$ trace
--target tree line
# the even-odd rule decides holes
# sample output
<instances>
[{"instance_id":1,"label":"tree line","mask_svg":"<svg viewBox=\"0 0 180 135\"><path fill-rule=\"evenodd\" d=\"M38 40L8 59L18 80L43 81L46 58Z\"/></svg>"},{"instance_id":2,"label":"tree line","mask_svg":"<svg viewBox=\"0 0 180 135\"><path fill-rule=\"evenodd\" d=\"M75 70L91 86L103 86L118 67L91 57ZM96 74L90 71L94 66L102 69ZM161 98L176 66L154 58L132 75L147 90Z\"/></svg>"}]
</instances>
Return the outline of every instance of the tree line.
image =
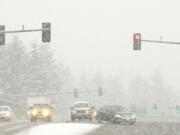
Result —
<instances>
[{"instance_id":1,"label":"tree line","mask_svg":"<svg viewBox=\"0 0 180 135\"><path fill-rule=\"evenodd\" d=\"M10 95L31 94L36 93L59 91L61 90L63 86L62 84L67 83L68 79L71 75L71 74L68 67L62 63L57 63L54 58L53 55L54 55L52 50L51 49L49 44L40 44L33 42L35 43L30 44L30 49L28 49L25 46L18 37L14 37L11 42L10 42L6 45L0 47L0 89L1 93L7 94Z\"/></svg>"}]
</instances>

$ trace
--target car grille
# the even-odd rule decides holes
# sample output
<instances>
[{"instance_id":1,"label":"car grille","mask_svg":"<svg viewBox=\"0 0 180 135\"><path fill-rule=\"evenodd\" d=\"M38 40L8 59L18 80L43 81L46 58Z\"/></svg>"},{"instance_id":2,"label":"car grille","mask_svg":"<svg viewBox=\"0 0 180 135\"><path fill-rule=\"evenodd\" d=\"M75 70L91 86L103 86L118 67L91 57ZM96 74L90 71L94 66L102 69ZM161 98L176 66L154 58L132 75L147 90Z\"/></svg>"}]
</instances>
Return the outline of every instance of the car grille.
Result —
<instances>
[{"instance_id":1,"label":"car grille","mask_svg":"<svg viewBox=\"0 0 180 135\"><path fill-rule=\"evenodd\" d=\"M129 117L129 115L125 114L120 114L121 117Z\"/></svg>"},{"instance_id":2,"label":"car grille","mask_svg":"<svg viewBox=\"0 0 180 135\"><path fill-rule=\"evenodd\" d=\"M83 110L78 110L77 113L85 113L85 111Z\"/></svg>"}]
</instances>

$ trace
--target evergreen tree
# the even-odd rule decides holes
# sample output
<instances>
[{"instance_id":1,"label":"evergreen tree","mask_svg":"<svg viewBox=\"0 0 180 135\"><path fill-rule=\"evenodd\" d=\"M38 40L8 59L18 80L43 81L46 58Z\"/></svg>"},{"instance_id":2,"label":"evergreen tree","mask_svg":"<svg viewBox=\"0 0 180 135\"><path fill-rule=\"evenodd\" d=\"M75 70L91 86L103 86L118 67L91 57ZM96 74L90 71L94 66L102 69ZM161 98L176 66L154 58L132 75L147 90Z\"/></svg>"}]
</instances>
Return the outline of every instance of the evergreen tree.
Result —
<instances>
[{"instance_id":1,"label":"evergreen tree","mask_svg":"<svg viewBox=\"0 0 180 135\"><path fill-rule=\"evenodd\" d=\"M29 73L29 86L30 86L32 90L30 91L37 93L44 93L55 91L59 89L60 89L61 81L58 70L57 65L53 57L53 53L51 50L49 45L44 45L38 46L37 44L33 43L32 45L32 49L30 53Z\"/></svg>"},{"instance_id":2,"label":"evergreen tree","mask_svg":"<svg viewBox=\"0 0 180 135\"><path fill-rule=\"evenodd\" d=\"M133 104L144 105L148 104L151 100L147 100L150 98L149 95L150 97L149 92L149 84L148 80L147 80L142 76L139 74L137 75L136 75L135 79L131 81L133 82L130 83L129 90L129 94L131 95L132 99L132 101L131 101Z\"/></svg>"},{"instance_id":3,"label":"evergreen tree","mask_svg":"<svg viewBox=\"0 0 180 135\"><path fill-rule=\"evenodd\" d=\"M27 66L28 56L26 52L24 47L22 45L21 41L16 37L14 37L12 41L8 44L6 46L3 51L4 51L1 62L1 87L3 87L4 93L9 94L13 94L24 93L26 90L23 84L26 79Z\"/></svg>"}]
</instances>

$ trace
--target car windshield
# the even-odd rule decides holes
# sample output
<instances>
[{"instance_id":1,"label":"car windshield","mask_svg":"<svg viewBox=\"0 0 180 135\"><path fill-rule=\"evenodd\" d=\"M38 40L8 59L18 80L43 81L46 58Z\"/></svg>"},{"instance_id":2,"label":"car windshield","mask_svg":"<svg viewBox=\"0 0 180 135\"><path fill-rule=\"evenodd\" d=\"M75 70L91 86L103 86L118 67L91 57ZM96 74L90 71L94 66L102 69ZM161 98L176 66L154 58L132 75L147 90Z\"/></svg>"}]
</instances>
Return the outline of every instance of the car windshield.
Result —
<instances>
[{"instance_id":1,"label":"car windshield","mask_svg":"<svg viewBox=\"0 0 180 135\"><path fill-rule=\"evenodd\" d=\"M0 107L0 111L9 111L9 108L7 107Z\"/></svg>"},{"instance_id":2,"label":"car windshield","mask_svg":"<svg viewBox=\"0 0 180 135\"><path fill-rule=\"evenodd\" d=\"M105 106L105 107L104 111L108 112L106 111L115 112L120 112L127 113L128 111L129 110L125 107L117 105L113 105L109 106Z\"/></svg>"},{"instance_id":3,"label":"car windshield","mask_svg":"<svg viewBox=\"0 0 180 135\"><path fill-rule=\"evenodd\" d=\"M89 104L87 103L78 103L74 105L74 108L88 108L89 106Z\"/></svg>"},{"instance_id":4,"label":"car windshield","mask_svg":"<svg viewBox=\"0 0 180 135\"><path fill-rule=\"evenodd\" d=\"M50 106L47 104L36 104L32 107L37 108L46 108Z\"/></svg>"}]
</instances>

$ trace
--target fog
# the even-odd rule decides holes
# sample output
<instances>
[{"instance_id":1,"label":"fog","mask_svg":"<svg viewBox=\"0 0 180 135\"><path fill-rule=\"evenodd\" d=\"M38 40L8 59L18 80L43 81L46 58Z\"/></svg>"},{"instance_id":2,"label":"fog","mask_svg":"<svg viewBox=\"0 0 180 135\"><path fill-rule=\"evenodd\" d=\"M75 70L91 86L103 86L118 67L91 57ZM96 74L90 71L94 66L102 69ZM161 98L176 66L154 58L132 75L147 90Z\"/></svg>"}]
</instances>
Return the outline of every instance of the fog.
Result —
<instances>
[{"instance_id":1,"label":"fog","mask_svg":"<svg viewBox=\"0 0 180 135\"><path fill-rule=\"evenodd\" d=\"M128 0L124 1L114 0L93 0L89 1L85 0L68 0L64 1L60 0L33 0L29 1L19 0L14 1L6 0L1 0L1 6L0 13L2 25L6 25L7 30L21 29L21 25L24 24L26 29L37 28L41 28L41 22L52 22L52 40L51 47L55 52L55 59L58 61L63 61L70 69L76 78L79 78L83 70L88 76L100 71L104 77L113 76L119 76L122 84L125 89L128 89L131 82L138 74L150 81L151 76L158 71L162 76L165 84L170 87L176 92L180 89L179 82L180 78L179 73L180 63L180 46L174 45L147 43L142 42L142 51L133 51L132 37L133 33L140 32L142 35L142 39L148 39L159 40L161 35L163 41L180 41L179 36L180 35L179 26L180 22L179 7L180 2L177 0L172 1L168 0L154 0L148 1L140 0L134 1ZM37 33L18 35L28 48L30 42L41 42L41 34ZM10 42L11 34L6 38L6 42Z\"/></svg>"}]
</instances>

